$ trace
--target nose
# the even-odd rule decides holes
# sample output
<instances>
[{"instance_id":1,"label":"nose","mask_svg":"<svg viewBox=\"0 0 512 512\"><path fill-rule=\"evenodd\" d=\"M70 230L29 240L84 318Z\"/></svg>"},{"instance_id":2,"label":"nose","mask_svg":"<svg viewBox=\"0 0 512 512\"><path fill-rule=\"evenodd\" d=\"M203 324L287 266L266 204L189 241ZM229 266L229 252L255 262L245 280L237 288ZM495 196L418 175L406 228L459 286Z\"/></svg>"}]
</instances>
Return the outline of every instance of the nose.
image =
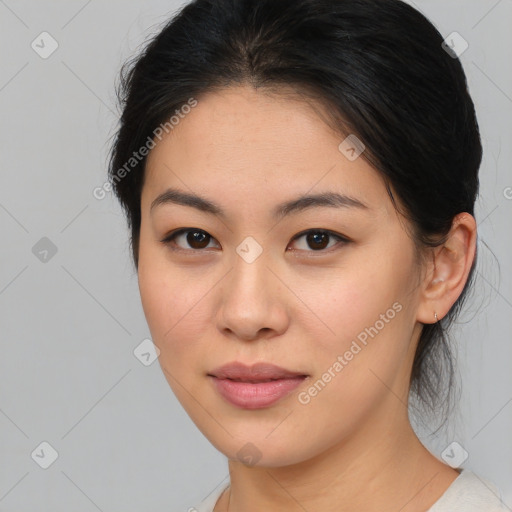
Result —
<instances>
[{"instance_id":1,"label":"nose","mask_svg":"<svg viewBox=\"0 0 512 512\"><path fill-rule=\"evenodd\" d=\"M278 277L278 270L272 267L264 252L256 260L249 262L236 255L232 269L226 276L218 290L220 303L217 318L217 326L224 336L229 336L235 339L250 341L261 339L269 339L285 332L289 324L289 318L287 302L290 298L286 293L286 288Z\"/></svg>"}]
</instances>

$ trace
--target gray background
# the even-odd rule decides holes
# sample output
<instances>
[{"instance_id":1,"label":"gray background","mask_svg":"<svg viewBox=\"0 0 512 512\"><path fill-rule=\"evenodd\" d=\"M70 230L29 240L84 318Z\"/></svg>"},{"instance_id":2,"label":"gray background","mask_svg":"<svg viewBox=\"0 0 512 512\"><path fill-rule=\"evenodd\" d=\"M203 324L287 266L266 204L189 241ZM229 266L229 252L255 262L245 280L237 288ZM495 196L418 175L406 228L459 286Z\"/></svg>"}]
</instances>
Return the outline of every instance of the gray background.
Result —
<instances>
[{"instance_id":1,"label":"gray background","mask_svg":"<svg viewBox=\"0 0 512 512\"><path fill-rule=\"evenodd\" d=\"M105 182L108 147L117 122L114 87L119 67L167 18L181 2L157 0L120 1L46 1L0 0L0 106L1 110L0 157L0 304L1 340L0 377L0 510L17 512L180 511L196 504L227 476L227 460L212 447L185 414L169 388L157 361L147 367L134 355L133 350L150 335L141 308L136 277L129 258L127 231L120 209L110 194L103 200L94 199L92 190ZM415 5L431 19L445 36L457 30L470 45L461 57L479 116L485 155L481 171L481 194L477 208L480 259L474 297L456 329L458 360L463 387L461 410L440 437L423 441L437 456L455 440L470 454L464 465L501 487L507 504L512 508L512 342L512 249L511 245L512 193L511 155L512 75L507 54L511 47L512 0L416 0ZM43 59L30 45L44 30L50 33L60 46L50 57ZM51 452L36 450L44 440L58 452L58 458L45 470L38 465Z\"/></svg>"}]
</instances>

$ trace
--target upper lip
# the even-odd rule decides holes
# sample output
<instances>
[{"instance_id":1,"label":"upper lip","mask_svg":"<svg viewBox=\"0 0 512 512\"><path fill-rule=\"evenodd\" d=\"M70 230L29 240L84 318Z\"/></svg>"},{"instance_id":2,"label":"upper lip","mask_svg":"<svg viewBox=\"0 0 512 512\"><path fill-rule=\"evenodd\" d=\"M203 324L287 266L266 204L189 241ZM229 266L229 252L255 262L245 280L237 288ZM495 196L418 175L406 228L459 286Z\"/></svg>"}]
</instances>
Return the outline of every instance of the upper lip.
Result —
<instances>
[{"instance_id":1,"label":"upper lip","mask_svg":"<svg viewBox=\"0 0 512 512\"><path fill-rule=\"evenodd\" d=\"M293 372L272 364L261 362L248 366L239 362L232 362L219 367L207 374L221 379L228 379L244 381L261 381L273 379L280 379L298 377L306 377L307 375L301 372Z\"/></svg>"}]
</instances>

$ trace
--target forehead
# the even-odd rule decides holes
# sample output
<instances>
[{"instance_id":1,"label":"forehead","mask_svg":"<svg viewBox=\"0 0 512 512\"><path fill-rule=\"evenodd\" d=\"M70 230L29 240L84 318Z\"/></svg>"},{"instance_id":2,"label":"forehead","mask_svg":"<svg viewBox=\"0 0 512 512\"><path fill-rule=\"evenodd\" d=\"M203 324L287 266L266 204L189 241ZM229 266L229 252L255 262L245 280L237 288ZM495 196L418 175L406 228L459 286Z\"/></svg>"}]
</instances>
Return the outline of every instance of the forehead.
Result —
<instances>
[{"instance_id":1,"label":"forehead","mask_svg":"<svg viewBox=\"0 0 512 512\"><path fill-rule=\"evenodd\" d=\"M197 105L187 114L182 116L178 123L163 138L151 152L148 161L161 152L158 148L171 145L179 145L182 151L202 149L201 154L207 149L215 156L228 154L232 157L248 157L262 148L266 152L260 156L289 154L290 149L298 153L320 143L319 138L329 131L336 141L340 136L336 135L319 116L324 115L321 106L288 93L279 94L266 92L247 86L239 86L208 93L197 99Z\"/></svg>"},{"instance_id":2,"label":"forehead","mask_svg":"<svg viewBox=\"0 0 512 512\"><path fill-rule=\"evenodd\" d=\"M381 175L361 157L351 161L340 151L339 146L346 136L338 134L326 121L322 106L287 95L270 95L249 87L238 87L207 94L199 98L197 105L181 118L178 124L156 144L150 152L146 163L145 200L151 202L156 194L160 194L168 187L177 187L209 197L221 196L232 203L237 202L268 204L281 202L283 198L328 190L359 197L363 202L378 205L387 196Z\"/></svg>"}]
</instances>

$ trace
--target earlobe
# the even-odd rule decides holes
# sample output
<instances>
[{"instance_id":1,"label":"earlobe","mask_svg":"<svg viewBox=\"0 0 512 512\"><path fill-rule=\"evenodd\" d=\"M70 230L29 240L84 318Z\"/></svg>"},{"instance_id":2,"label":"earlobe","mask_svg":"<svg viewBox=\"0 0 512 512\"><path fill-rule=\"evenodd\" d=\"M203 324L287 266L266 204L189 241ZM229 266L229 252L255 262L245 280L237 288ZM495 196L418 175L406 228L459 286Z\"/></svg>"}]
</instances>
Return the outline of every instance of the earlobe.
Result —
<instances>
[{"instance_id":1,"label":"earlobe","mask_svg":"<svg viewBox=\"0 0 512 512\"><path fill-rule=\"evenodd\" d=\"M444 243L433 250L433 259L430 270L425 278L422 295L418 309L417 321L428 324L433 323L445 316L462 293L474 260L476 249L476 223L474 217L466 212L457 215L452 222L452 227Z\"/></svg>"}]
</instances>

